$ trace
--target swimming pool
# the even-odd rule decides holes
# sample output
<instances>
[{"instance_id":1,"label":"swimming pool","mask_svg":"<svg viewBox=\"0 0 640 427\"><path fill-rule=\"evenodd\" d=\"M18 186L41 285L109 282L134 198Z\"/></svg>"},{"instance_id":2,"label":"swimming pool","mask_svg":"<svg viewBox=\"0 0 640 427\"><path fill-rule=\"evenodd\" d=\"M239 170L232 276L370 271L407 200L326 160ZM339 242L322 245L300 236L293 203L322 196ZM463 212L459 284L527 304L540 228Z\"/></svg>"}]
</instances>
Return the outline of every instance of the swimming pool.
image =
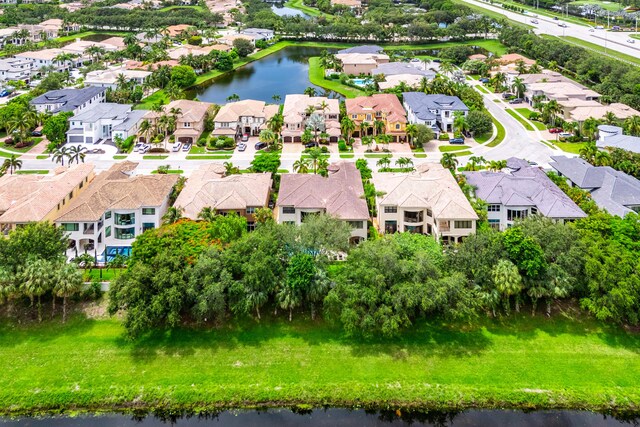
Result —
<instances>
[{"instance_id":1,"label":"swimming pool","mask_svg":"<svg viewBox=\"0 0 640 427\"><path fill-rule=\"evenodd\" d=\"M373 83L373 80L369 78L355 78L351 80L352 83L357 86L364 87L368 85Z\"/></svg>"}]
</instances>

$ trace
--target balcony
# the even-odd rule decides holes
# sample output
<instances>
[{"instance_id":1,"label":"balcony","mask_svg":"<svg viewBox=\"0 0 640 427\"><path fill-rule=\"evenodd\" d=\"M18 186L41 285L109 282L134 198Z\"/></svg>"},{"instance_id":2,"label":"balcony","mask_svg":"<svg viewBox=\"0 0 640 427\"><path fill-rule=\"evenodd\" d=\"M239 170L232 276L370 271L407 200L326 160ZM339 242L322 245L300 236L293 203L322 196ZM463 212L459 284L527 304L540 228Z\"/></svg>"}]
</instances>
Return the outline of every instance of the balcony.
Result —
<instances>
[{"instance_id":1,"label":"balcony","mask_svg":"<svg viewBox=\"0 0 640 427\"><path fill-rule=\"evenodd\" d=\"M404 214L404 222L407 223L422 223L424 219L423 212L424 211L414 211L416 212L409 211L405 211Z\"/></svg>"},{"instance_id":2,"label":"balcony","mask_svg":"<svg viewBox=\"0 0 640 427\"><path fill-rule=\"evenodd\" d=\"M84 227L83 232L84 235L92 235L95 233L95 229L93 224Z\"/></svg>"}]
</instances>

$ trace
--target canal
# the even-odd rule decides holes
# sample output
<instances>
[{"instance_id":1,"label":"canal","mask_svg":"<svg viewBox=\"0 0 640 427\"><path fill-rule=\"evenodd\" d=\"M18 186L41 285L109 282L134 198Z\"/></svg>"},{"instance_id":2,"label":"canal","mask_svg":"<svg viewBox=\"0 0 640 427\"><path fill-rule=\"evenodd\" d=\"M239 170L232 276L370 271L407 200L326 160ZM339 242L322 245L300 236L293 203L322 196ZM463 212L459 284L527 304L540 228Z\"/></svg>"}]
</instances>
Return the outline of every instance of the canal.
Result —
<instances>
[{"instance_id":1,"label":"canal","mask_svg":"<svg viewBox=\"0 0 640 427\"><path fill-rule=\"evenodd\" d=\"M109 415L43 418L0 419L0 426L7 427L151 427L161 426L192 427L208 426L231 427L283 427L303 425L307 427L318 427L339 426L343 427L378 426L417 426L460 427L491 426L528 427L610 427L627 425L637 423L638 419L626 417L618 419L596 413L580 411L546 411L528 412L501 410L473 410L461 412L418 412L407 413L392 411L376 412L335 408L330 408L296 413L286 409L276 409L264 411L225 411L217 414L205 415Z\"/></svg>"},{"instance_id":2,"label":"canal","mask_svg":"<svg viewBox=\"0 0 640 427\"><path fill-rule=\"evenodd\" d=\"M319 94L326 94L326 90L310 83L308 61L310 57L319 56L323 49L310 47L296 47L292 46L280 50L272 54L223 75L192 90L187 94L189 98L196 97L202 101L225 105L229 96L236 94L242 99L254 99L274 103L274 95L281 97L279 103L284 102L285 94L303 93L307 87L314 87ZM328 96L336 96L328 91Z\"/></svg>"}]
</instances>

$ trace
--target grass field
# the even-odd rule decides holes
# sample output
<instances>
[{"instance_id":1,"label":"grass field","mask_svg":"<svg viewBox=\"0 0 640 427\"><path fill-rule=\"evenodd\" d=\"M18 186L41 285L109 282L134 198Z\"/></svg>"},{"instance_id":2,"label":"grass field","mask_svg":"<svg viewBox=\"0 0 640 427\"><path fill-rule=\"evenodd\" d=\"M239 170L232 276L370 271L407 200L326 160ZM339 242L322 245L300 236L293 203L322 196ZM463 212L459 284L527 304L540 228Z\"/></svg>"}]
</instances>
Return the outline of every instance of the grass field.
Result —
<instances>
[{"instance_id":1,"label":"grass field","mask_svg":"<svg viewBox=\"0 0 640 427\"><path fill-rule=\"evenodd\" d=\"M507 110L506 108L506 112L515 119L521 124L522 124L527 131L533 131L535 130L532 125L531 125L525 120L521 117L513 110L508 108Z\"/></svg>"},{"instance_id":2,"label":"grass field","mask_svg":"<svg viewBox=\"0 0 640 427\"><path fill-rule=\"evenodd\" d=\"M183 174L184 172L184 170L176 169L170 169L166 171L166 174ZM154 170L150 173L152 174L156 174L160 173L156 170Z\"/></svg>"},{"instance_id":3,"label":"grass field","mask_svg":"<svg viewBox=\"0 0 640 427\"><path fill-rule=\"evenodd\" d=\"M528 108L516 108L514 109L528 119L533 111L534 110L532 110ZM534 120L530 120L531 122L537 129L542 131L547 129L547 128L544 123Z\"/></svg>"},{"instance_id":4,"label":"grass field","mask_svg":"<svg viewBox=\"0 0 640 427\"><path fill-rule=\"evenodd\" d=\"M624 54L611 49L606 49L602 46L597 45L574 37L568 36L558 37L562 40L579 46L598 53L604 54L607 56L624 61L629 62L635 65L640 66L640 57Z\"/></svg>"},{"instance_id":5,"label":"grass field","mask_svg":"<svg viewBox=\"0 0 640 427\"><path fill-rule=\"evenodd\" d=\"M220 154L221 155L187 155L186 158L188 160L205 160L209 159L216 160L224 160L231 159L232 155L233 154L228 154L224 155Z\"/></svg>"},{"instance_id":6,"label":"grass field","mask_svg":"<svg viewBox=\"0 0 640 427\"><path fill-rule=\"evenodd\" d=\"M49 173L49 170L36 170L33 169L29 170L16 170L14 173L18 175L45 175Z\"/></svg>"},{"instance_id":7,"label":"grass field","mask_svg":"<svg viewBox=\"0 0 640 427\"><path fill-rule=\"evenodd\" d=\"M85 271L84 273L85 278L94 281L94 280L99 281L103 281L108 282L114 280L124 269L98 269L94 268L89 271Z\"/></svg>"},{"instance_id":8,"label":"grass field","mask_svg":"<svg viewBox=\"0 0 640 427\"><path fill-rule=\"evenodd\" d=\"M310 7L306 5L304 5L303 0L290 0L285 3L285 7L286 6L297 9L305 13L310 16L317 17L323 16L328 19L333 19L333 15L325 13L315 8Z\"/></svg>"},{"instance_id":9,"label":"grass field","mask_svg":"<svg viewBox=\"0 0 640 427\"><path fill-rule=\"evenodd\" d=\"M506 131L503 125L493 117L492 116L493 123L497 130L496 135L496 136L491 142L486 145L489 147L494 147L500 144L504 139L506 135Z\"/></svg>"},{"instance_id":10,"label":"grass field","mask_svg":"<svg viewBox=\"0 0 640 427\"><path fill-rule=\"evenodd\" d=\"M79 38L81 39L95 35L118 36L125 36L128 32L118 31L85 31L80 33L72 34L67 36L63 36L55 39L57 42L64 43L72 42Z\"/></svg>"},{"instance_id":11,"label":"grass field","mask_svg":"<svg viewBox=\"0 0 640 427\"><path fill-rule=\"evenodd\" d=\"M350 159L355 157L356 156L352 153L340 153L339 156L342 159Z\"/></svg>"},{"instance_id":12,"label":"grass field","mask_svg":"<svg viewBox=\"0 0 640 427\"><path fill-rule=\"evenodd\" d=\"M390 153L365 153L364 156L366 158L383 158L387 157L390 158L394 156Z\"/></svg>"},{"instance_id":13,"label":"grass field","mask_svg":"<svg viewBox=\"0 0 640 427\"><path fill-rule=\"evenodd\" d=\"M37 154L36 159L41 160L49 158L49 155L38 155Z\"/></svg>"},{"instance_id":14,"label":"grass field","mask_svg":"<svg viewBox=\"0 0 640 427\"><path fill-rule=\"evenodd\" d=\"M328 80L324 78L324 69L320 64L320 57L311 57L309 60L309 79L312 84L337 92L349 98L354 98L358 96L366 96L365 92L359 89L345 85L336 80Z\"/></svg>"},{"instance_id":15,"label":"grass field","mask_svg":"<svg viewBox=\"0 0 640 427\"><path fill-rule=\"evenodd\" d=\"M143 159L146 160L163 160L168 158L170 156L166 155L143 155Z\"/></svg>"},{"instance_id":16,"label":"grass field","mask_svg":"<svg viewBox=\"0 0 640 427\"><path fill-rule=\"evenodd\" d=\"M470 148L469 146L465 145L442 145L438 147L440 152L449 152L460 151L465 150Z\"/></svg>"},{"instance_id":17,"label":"grass field","mask_svg":"<svg viewBox=\"0 0 640 427\"><path fill-rule=\"evenodd\" d=\"M115 160L122 160L127 158L129 156L125 155L114 155L113 158Z\"/></svg>"},{"instance_id":18,"label":"grass field","mask_svg":"<svg viewBox=\"0 0 640 427\"><path fill-rule=\"evenodd\" d=\"M186 13L189 13L190 10L202 11L206 11L206 9L199 5L184 6L180 5L175 5L173 6L169 6L159 9L160 12L166 12L177 9Z\"/></svg>"},{"instance_id":19,"label":"grass field","mask_svg":"<svg viewBox=\"0 0 640 427\"><path fill-rule=\"evenodd\" d=\"M314 325L294 318L294 322L263 320L260 325L251 321L214 330L179 330L160 332L134 343L125 340L119 320L88 320L78 315L65 325L56 320L37 325L0 324L0 409L17 413L27 410L61 409L67 407L91 409L140 406L209 409L221 406L249 406L257 404L284 406L301 402L318 405L359 405L442 407L544 407L599 408L636 405L640 398L637 380L640 376L640 336L581 317L574 320L562 315L549 319L540 314L534 318L527 313L504 320L491 320L481 317L476 326L423 322L397 339L369 341L342 338L340 332L319 323Z\"/></svg>"},{"instance_id":20,"label":"grass field","mask_svg":"<svg viewBox=\"0 0 640 427\"><path fill-rule=\"evenodd\" d=\"M550 141L554 145L561 149L561 150L569 153L578 154L580 153L580 149L584 147L585 143L580 143L562 142Z\"/></svg>"}]
</instances>

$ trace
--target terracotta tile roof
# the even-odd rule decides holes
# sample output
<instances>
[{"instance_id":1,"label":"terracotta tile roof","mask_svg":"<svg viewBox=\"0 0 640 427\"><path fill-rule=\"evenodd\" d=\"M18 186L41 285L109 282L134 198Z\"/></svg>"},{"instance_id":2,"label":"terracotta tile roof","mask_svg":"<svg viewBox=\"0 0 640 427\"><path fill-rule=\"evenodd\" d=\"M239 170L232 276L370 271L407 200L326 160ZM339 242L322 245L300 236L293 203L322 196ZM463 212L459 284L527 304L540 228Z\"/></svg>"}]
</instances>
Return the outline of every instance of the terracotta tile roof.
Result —
<instances>
[{"instance_id":1,"label":"terracotta tile roof","mask_svg":"<svg viewBox=\"0 0 640 427\"><path fill-rule=\"evenodd\" d=\"M263 173L255 173L224 176L225 168L219 164L213 163L203 165L190 176L183 190L173 205L184 208L184 216L196 220L202 208L209 207L219 210L230 210L243 211L248 207L262 207L267 206L272 181L271 174Z\"/></svg>"},{"instance_id":2,"label":"terracotta tile roof","mask_svg":"<svg viewBox=\"0 0 640 427\"><path fill-rule=\"evenodd\" d=\"M138 209L142 207L154 207L161 206L170 193L172 188L178 180L178 176L173 174L163 175L135 175L134 173L137 163L125 161L113 165L110 169L99 174L84 192L72 200L65 211L55 219L55 222L96 221L100 219L105 211L122 209L131 210Z\"/></svg>"},{"instance_id":3,"label":"terracotta tile roof","mask_svg":"<svg viewBox=\"0 0 640 427\"><path fill-rule=\"evenodd\" d=\"M367 205L363 198L364 192L360 173L353 162L338 162L329 166L329 177L324 177L314 174L282 174L277 206L292 206L298 208L323 209L328 214L344 220L365 220L369 217Z\"/></svg>"},{"instance_id":4,"label":"terracotta tile roof","mask_svg":"<svg viewBox=\"0 0 640 427\"><path fill-rule=\"evenodd\" d=\"M395 94L377 94L367 97L359 97L345 100L347 115L358 114L370 114L373 112L383 112L389 121L396 122L406 121L406 112Z\"/></svg>"},{"instance_id":5,"label":"terracotta tile roof","mask_svg":"<svg viewBox=\"0 0 640 427\"><path fill-rule=\"evenodd\" d=\"M92 178L94 164L82 164L69 168L57 168L54 175L6 175L0 178L0 210L2 214L0 218L0 223L21 223L33 221L41 221L51 212L56 209L58 204L75 188L84 180Z\"/></svg>"},{"instance_id":6,"label":"terracotta tile roof","mask_svg":"<svg viewBox=\"0 0 640 427\"><path fill-rule=\"evenodd\" d=\"M252 117L263 118L266 120L270 119L278 110L279 106L275 105L266 105L265 101L247 100L244 100L235 102L228 103L220 108L215 118L215 122L234 122L238 121L240 117Z\"/></svg>"}]
</instances>

